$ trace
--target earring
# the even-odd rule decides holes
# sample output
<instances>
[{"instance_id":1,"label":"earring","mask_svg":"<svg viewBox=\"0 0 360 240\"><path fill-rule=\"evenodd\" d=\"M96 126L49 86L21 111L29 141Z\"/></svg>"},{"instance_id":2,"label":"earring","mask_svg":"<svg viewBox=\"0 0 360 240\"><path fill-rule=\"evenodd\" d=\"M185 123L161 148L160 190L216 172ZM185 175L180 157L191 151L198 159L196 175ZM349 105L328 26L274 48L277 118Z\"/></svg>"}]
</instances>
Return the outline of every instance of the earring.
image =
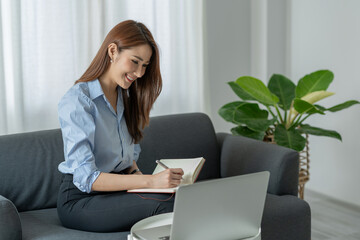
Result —
<instances>
[{"instance_id":1,"label":"earring","mask_svg":"<svg viewBox=\"0 0 360 240\"><path fill-rule=\"evenodd\" d=\"M114 61L111 59L110 62L111 63Z\"/></svg>"}]
</instances>

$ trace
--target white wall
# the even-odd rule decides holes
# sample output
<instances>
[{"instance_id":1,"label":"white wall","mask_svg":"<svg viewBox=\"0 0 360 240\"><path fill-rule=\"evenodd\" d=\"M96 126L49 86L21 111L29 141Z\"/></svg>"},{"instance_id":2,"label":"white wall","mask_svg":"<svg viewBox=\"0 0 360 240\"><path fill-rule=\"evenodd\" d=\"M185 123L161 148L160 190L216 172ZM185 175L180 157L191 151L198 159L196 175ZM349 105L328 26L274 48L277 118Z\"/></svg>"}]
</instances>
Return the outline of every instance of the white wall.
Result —
<instances>
[{"instance_id":1,"label":"white wall","mask_svg":"<svg viewBox=\"0 0 360 240\"><path fill-rule=\"evenodd\" d=\"M238 100L226 83L244 75L267 76L264 82L274 73L284 74L297 83L302 76L316 70L323 69L329 69L334 72L335 78L329 89L337 94L319 102L327 108L347 100L354 99L360 100L360 1L354 0L278 0L226 1L206 0L206 26L207 74L210 85L210 95L211 115L216 131L228 131L233 125L226 122L218 116L217 111L223 104ZM310 181L306 184L307 188L355 205L360 205L360 188L358 184L360 180L360 158L357 154L360 144L360 128L356 126L360 115L360 105L335 113L329 113L325 116L311 117L307 123L319 127L338 131L344 137L342 142L331 138L310 136ZM258 51L257 47L263 47L263 40L253 39L259 36L266 36L265 50ZM263 12L267 15L257 18L256 14ZM262 60L266 59L265 68L262 62L256 60Z\"/></svg>"},{"instance_id":2,"label":"white wall","mask_svg":"<svg viewBox=\"0 0 360 240\"><path fill-rule=\"evenodd\" d=\"M292 79L298 79L306 73L319 69L331 69L335 75L334 82L329 86L329 91L334 91L335 95L321 102L322 105L329 107L351 99L360 99L360 0L293 0L290 7L291 15L290 44L291 51L290 70ZM358 205L360 205L360 157L358 153L360 146L360 128L357 126L360 118L360 104L351 108L335 113L312 118L308 123L322 128L336 130L343 136L343 142L323 137L310 137L310 143L311 165L310 180L306 187L341 200Z\"/></svg>"},{"instance_id":3,"label":"white wall","mask_svg":"<svg viewBox=\"0 0 360 240\"><path fill-rule=\"evenodd\" d=\"M222 1L214 0L205 0L205 22L206 26L205 33L206 45L205 53L206 51L205 67L206 71L205 75L209 82L209 88L210 114L215 127L218 132L228 132L233 125L224 121L218 114L218 109L226 103L237 100L237 97L226 83L230 81L234 81L239 77L243 75L249 75L251 70L250 61L250 35L251 37L250 24L251 19L250 12L250 0L243 1L233 0Z\"/></svg>"}]
</instances>

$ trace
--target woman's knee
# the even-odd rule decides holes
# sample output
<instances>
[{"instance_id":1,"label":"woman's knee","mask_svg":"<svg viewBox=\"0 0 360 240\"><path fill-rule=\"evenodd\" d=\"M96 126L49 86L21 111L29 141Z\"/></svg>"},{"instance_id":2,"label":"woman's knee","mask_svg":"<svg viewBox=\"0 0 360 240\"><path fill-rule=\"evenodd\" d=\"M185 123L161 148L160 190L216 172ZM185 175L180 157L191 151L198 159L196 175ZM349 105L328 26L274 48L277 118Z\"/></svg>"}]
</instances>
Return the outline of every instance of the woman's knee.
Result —
<instances>
[{"instance_id":1,"label":"woman's knee","mask_svg":"<svg viewBox=\"0 0 360 240\"><path fill-rule=\"evenodd\" d=\"M170 202L160 202L158 203L156 209L155 207L154 212L153 216L154 215L165 213L173 212L174 204L174 202L172 201Z\"/></svg>"}]
</instances>

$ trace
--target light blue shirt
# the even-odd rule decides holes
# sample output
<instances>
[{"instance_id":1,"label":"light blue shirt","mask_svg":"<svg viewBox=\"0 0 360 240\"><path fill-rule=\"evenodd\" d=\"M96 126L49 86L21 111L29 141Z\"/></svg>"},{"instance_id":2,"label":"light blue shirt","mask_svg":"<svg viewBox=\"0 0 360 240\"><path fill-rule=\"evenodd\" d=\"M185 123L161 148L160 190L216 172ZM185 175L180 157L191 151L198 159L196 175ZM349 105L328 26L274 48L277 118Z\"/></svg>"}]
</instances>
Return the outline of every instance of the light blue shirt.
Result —
<instances>
[{"instance_id":1,"label":"light blue shirt","mask_svg":"<svg viewBox=\"0 0 360 240\"><path fill-rule=\"evenodd\" d=\"M97 79L89 82L82 82L75 85L63 96L58 105L58 113L63 139L65 161L59 164L58 168L60 172L67 174L73 174L73 182L76 187L83 192L91 192L92 185L101 172L119 172L133 165L133 160L137 161L141 150L139 144L134 144L127 128L125 117L123 116L124 108L122 97L121 88L118 86L117 114L104 94L99 81Z\"/></svg>"}]
</instances>

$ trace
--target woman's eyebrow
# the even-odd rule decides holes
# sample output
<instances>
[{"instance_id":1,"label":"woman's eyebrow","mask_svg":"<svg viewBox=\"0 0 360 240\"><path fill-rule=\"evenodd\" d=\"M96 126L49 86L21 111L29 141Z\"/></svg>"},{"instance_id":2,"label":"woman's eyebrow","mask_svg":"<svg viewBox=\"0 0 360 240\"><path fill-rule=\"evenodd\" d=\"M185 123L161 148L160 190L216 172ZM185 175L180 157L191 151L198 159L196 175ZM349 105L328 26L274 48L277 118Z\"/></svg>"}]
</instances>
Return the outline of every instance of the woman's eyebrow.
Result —
<instances>
[{"instance_id":1,"label":"woman's eyebrow","mask_svg":"<svg viewBox=\"0 0 360 240\"><path fill-rule=\"evenodd\" d=\"M142 61L144 61L141 57L134 55L132 56ZM149 61L145 62L148 63L149 63Z\"/></svg>"}]
</instances>

